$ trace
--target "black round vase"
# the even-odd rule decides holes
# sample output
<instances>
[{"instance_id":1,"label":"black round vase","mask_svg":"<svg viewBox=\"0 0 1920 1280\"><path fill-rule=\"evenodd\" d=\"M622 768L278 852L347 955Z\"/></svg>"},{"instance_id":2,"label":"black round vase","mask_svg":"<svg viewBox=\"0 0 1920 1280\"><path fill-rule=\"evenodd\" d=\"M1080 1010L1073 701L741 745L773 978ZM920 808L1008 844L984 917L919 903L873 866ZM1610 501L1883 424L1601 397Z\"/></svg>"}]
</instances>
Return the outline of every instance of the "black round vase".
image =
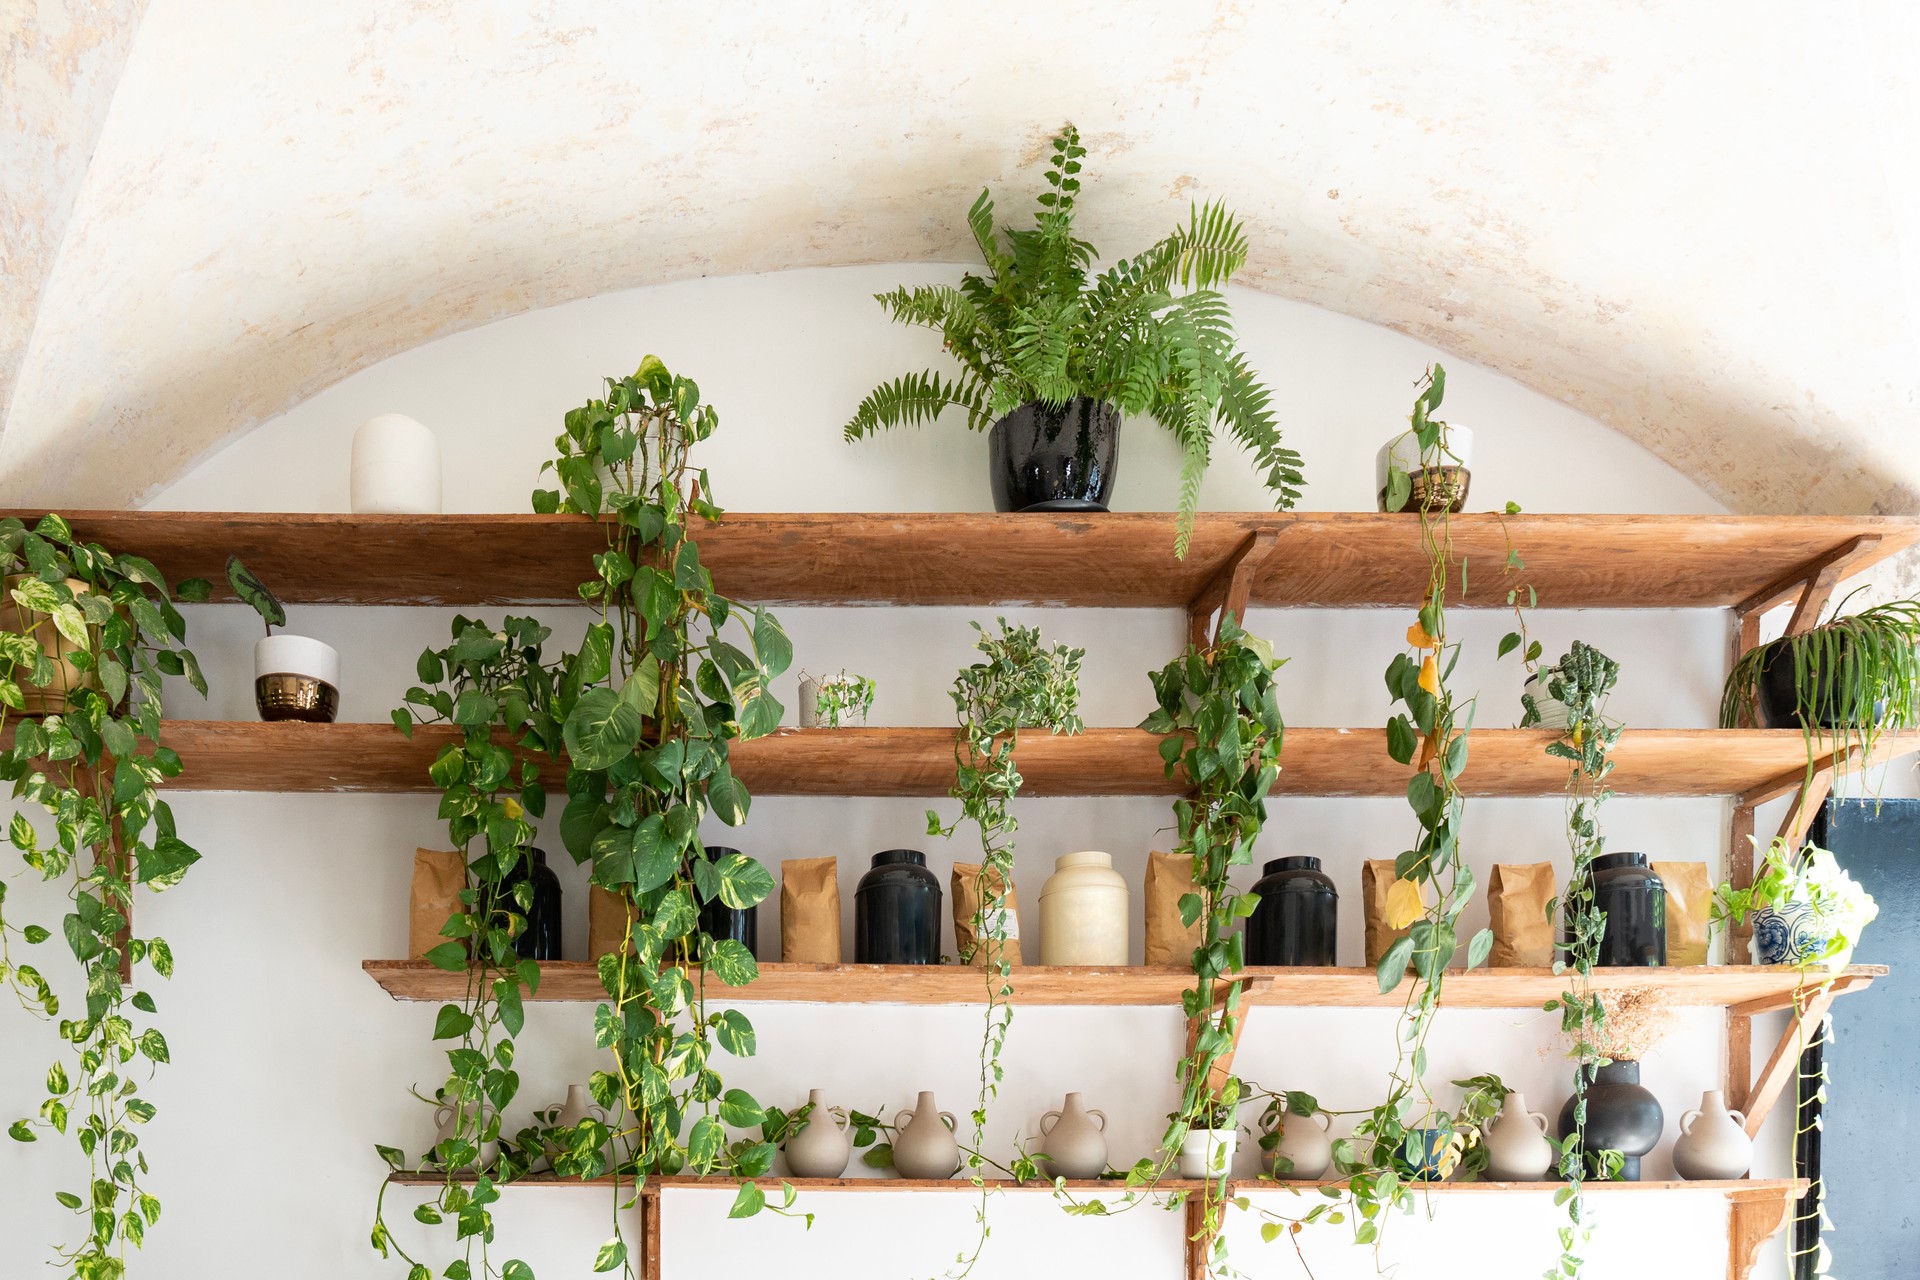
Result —
<instances>
[{"instance_id":1,"label":"black round vase","mask_svg":"<svg viewBox=\"0 0 1920 1280\"><path fill-rule=\"evenodd\" d=\"M542 961L562 959L562 891L557 875L548 867L544 851L530 847L522 850L522 857L500 882L505 908L520 915L519 903L512 899L512 890L518 884L530 881L532 888L531 904L525 912L526 928L515 940L516 953L523 959Z\"/></svg>"},{"instance_id":2,"label":"black round vase","mask_svg":"<svg viewBox=\"0 0 1920 1280\"><path fill-rule=\"evenodd\" d=\"M939 964L942 892L937 876L926 868L924 854L917 850L893 849L874 854L871 869L860 878L855 895L855 962L867 964Z\"/></svg>"},{"instance_id":3,"label":"black round vase","mask_svg":"<svg viewBox=\"0 0 1920 1280\"><path fill-rule=\"evenodd\" d=\"M1248 965L1330 966L1335 964L1338 895L1332 880L1320 871L1320 858L1310 856L1288 856L1266 862L1262 878L1252 887L1260 902L1246 924L1245 959Z\"/></svg>"},{"instance_id":4,"label":"black round vase","mask_svg":"<svg viewBox=\"0 0 1920 1280\"><path fill-rule=\"evenodd\" d=\"M1666 965L1666 891L1663 883L1650 867L1647 854L1635 852L1602 854L1591 862L1596 907L1605 917L1596 964L1607 967L1661 967Z\"/></svg>"},{"instance_id":5,"label":"black round vase","mask_svg":"<svg viewBox=\"0 0 1920 1280\"><path fill-rule=\"evenodd\" d=\"M727 940L738 941L757 957L757 906L738 908L730 907L716 897L701 904L699 910L699 929L716 941ZM704 846L709 861L716 861L729 855L739 854L741 850L724 846Z\"/></svg>"},{"instance_id":6,"label":"black round vase","mask_svg":"<svg viewBox=\"0 0 1920 1280\"><path fill-rule=\"evenodd\" d=\"M1664 1114L1656 1096L1640 1084L1640 1065L1637 1061L1617 1060L1592 1070L1586 1092L1586 1119L1583 1135L1583 1151L1591 1153L1609 1150L1619 1150L1624 1158L1620 1181L1640 1181L1640 1158L1656 1145L1664 1129ZM1574 1132L1574 1097L1569 1097L1559 1115L1558 1136L1564 1139Z\"/></svg>"},{"instance_id":7,"label":"black round vase","mask_svg":"<svg viewBox=\"0 0 1920 1280\"><path fill-rule=\"evenodd\" d=\"M1836 669L1811 671L1813 685L1808 702L1809 716L1803 717L1795 686L1795 663L1789 642L1783 639L1766 645L1758 674L1757 689L1760 724L1767 728L1784 728L1861 726L1877 721L1884 715L1885 701L1876 701L1871 707L1862 705L1865 696L1851 689L1848 642L1839 641Z\"/></svg>"},{"instance_id":8,"label":"black round vase","mask_svg":"<svg viewBox=\"0 0 1920 1280\"><path fill-rule=\"evenodd\" d=\"M1033 401L998 420L988 432L990 480L996 511L1105 511L1117 471L1119 412L1114 405L1088 397L1076 397L1055 408Z\"/></svg>"}]
</instances>

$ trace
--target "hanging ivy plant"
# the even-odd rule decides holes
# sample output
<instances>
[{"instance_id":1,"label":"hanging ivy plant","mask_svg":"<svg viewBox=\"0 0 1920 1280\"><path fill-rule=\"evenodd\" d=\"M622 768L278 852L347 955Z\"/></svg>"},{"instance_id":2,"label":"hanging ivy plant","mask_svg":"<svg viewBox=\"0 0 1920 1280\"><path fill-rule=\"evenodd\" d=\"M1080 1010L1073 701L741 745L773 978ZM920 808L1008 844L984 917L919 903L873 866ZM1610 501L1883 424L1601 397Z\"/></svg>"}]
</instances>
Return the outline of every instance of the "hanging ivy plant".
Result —
<instances>
[{"instance_id":1,"label":"hanging ivy plant","mask_svg":"<svg viewBox=\"0 0 1920 1280\"><path fill-rule=\"evenodd\" d=\"M448 1078L428 1102L450 1108L451 1130L413 1167L444 1174L431 1202L416 1206L414 1218L429 1227L452 1219L463 1254L444 1272L449 1280L531 1280L531 1269L515 1258L495 1270L489 1256L494 1233L491 1207L501 1186L525 1174L539 1150L511 1143L491 1162L483 1154L500 1146L502 1115L518 1093L514 1039L523 1028L523 998L538 989L539 966L517 955L516 941L526 929L533 888L525 869L535 819L546 811L546 793L539 779L540 759L558 755L561 729L555 715L556 685L571 659L542 660L550 630L531 618L509 616L498 630L484 622L456 616L449 646L422 652L416 667L421 681L392 714L395 726L410 737L417 723L452 723L461 735L441 748L429 772L441 792L440 815L447 823L449 839L467 858L467 883L460 893L461 906L440 930L447 940L426 953L430 964L468 977L462 1001L443 1005L435 1017L434 1040L447 1042ZM385 1257L391 1248L409 1265L409 1280L429 1280L432 1271L399 1245L384 1217L385 1182L376 1204L373 1245ZM409 1164L402 1150L381 1145L378 1153L395 1170Z\"/></svg>"},{"instance_id":2,"label":"hanging ivy plant","mask_svg":"<svg viewBox=\"0 0 1920 1280\"><path fill-rule=\"evenodd\" d=\"M984 660L960 669L951 692L960 725L955 751L956 779L950 794L962 804L959 818L944 824L935 810L927 813L928 835L951 837L963 822L973 822L980 834L982 860L977 876L974 942L960 957L962 964L972 963L979 950L986 986L986 1016L980 1054L979 1090L972 1118L975 1134L965 1162L982 1199L976 1213L979 1232L971 1251L961 1259L961 1276L978 1263L988 1238L986 1170L989 1162L981 1155L989 1106L1004 1076L999 1060L1012 1022L1012 975L1007 953L1007 893L1013 877L1015 820L1011 805L1022 783L1015 756L1021 731L1035 729L1071 734L1080 732L1078 676L1084 650L1044 645L1038 627L1012 627L1001 617L997 637L973 623Z\"/></svg>"},{"instance_id":3,"label":"hanging ivy plant","mask_svg":"<svg viewBox=\"0 0 1920 1280\"><path fill-rule=\"evenodd\" d=\"M56 930L78 969L85 1005L57 1023L65 1050L45 1075L46 1095L36 1116L11 1123L10 1137L32 1143L44 1130L74 1137L88 1167L86 1184L52 1195L75 1219L80 1242L57 1250L58 1264L79 1280L116 1280L127 1271L127 1246L139 1247L162 1208L146 1186L149 1164L140 1134L157 1112L140 1087L169 1056L167 1041L156 1025L157 1001L137 977L143 965L162 979L172 976L173 957L166 940L132 933L135 887L163 890L178 884L200 855L179 837L171 809L155 789L183 769L177 755L161 743L161 686L167 676L184 676L202 696L207 690L173 600L205 600L209 584L193 579L173 591L148 561L78 541L63 518L49 514L29 528L16 518L0 519L0 567L9 601L0 612L0 732L14 730L0 762L16 801L37 805L51 821L50 831L17 811L8 838L29 869L62 889L71 907ZM56 931L5 913L5 883L0 881L0 978L30 1008L51 1019L63 1012L53 984L30 958Z\"/></svg>"}]
</instances>

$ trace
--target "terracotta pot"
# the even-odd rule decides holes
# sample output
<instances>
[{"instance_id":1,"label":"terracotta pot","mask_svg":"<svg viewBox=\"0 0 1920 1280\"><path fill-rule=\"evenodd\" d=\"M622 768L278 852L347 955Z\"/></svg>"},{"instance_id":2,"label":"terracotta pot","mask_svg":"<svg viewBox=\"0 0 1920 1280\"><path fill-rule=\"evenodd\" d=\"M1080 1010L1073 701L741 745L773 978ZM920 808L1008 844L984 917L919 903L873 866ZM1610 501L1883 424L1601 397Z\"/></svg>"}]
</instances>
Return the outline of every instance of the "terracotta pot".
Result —
<instances>
[{"instance_id":1,"label":"terracotta pot","mask_svg":"<svg viewBox=\"0 0 1920 1280\"><path fill-rule=\"evenodd\" d=\"M1684 1113L1679 1120L1680 1135L1671 1153L1676 1173L1684 1180L1734 1180L1744 1177L1750 1169L1752 1158L1752 1141L1746 1131L1746 1118L1741 1112L1726 1108L1721 1090L1704 1091L1699 1109Z\"/></svg>"},{"instance_id":2,"label":"terracotta pot","mask_svg":"<svg viewBox=\"0 0 1920 1280\"><path fill-rule=\"evenodd\" d=\"M955 1122L952 1114L937 1110L932 1091L921 1091L914 1109L900 1111L895 1118L896 1131L893 1143L894 1167L901 1177L911 1179L940 1180L951 1178L960 1167L960 1154L954 1135Z\"/></svg>"},{"instance_id":3,"label":"terracotta pot","mask_svg":"<svg viewBox=\"0 0 1920 1280\"><path fill-rule=\"evenodd\" d=\"M1280 1136L1276 1147L1264 1154L1263 1163L1268 1171L1281 1180L1316 1180L1324 1175L1332 1161L1332 1145L1329 1133L1331 1117L1322 1112L1309 1117L1283 1113L1280 1118ZM1278 1156L1290 1162L1287 1171L1279 1171Z\"/></svg>"},{"instance_id":4,"label":"terracotta pot","mask_svg":"<svg viewBox=\"0 0 1920 1280\"><path fill-rule=\"evenodd\" d=\"M851 1158L852 1149L848 1131L849 1119L843 1108L825 1106L822 1089L809 1091L809 1101L814 1108L800 1129L787 1139L784 1149L790 1171L794 1176L804 1178L838 1178L844 1174Z\"/></svg>"},{"instance_id":5,"label":"terracotta pot","mask_svg":"<svg viewBox=\"0 0 1920 1280\"><path fill-rule=\"evenodd\" d=\"M1095 1179L1106 1171L1108 1148L1104 1133L1107 1122L1104 1112L1084 1108L1080 1092L1066 1093L1061 1110L1045 1112L1038 1127L1045 1156L1039 1163L1049 1176L1073 1179Z\"/></svg>"},{"instance_id":6,"label":"terracotta pot","mask_svg":"<svg viewBox=\"0 0 1920 1280\"><path fill-rule=\"evenodd\" d=\"M1546 1177L1553 1165L1554 1148L1547 1136L1550 1121L1542 1114L1528 1111L1522 1093L1514 1091L1508 1093L1500 1113L1486 1128L1483 1139L1488 1155L1487 1178L1493 1181L1537 1181Z\"/></svg>"},{"instance_id":7,"label":"terracotta pot","mask_svg":"<svg viewBox=\"0 0 1920 1280\"><path fill-rule=\"evenodd\" d=\"M1088 851L1063 855L1056 860L1056 870L1043 887L1040 899L1042 965L1127 965L1128 957L1129 890L1125 879L1113 869L1109 853Z\"/></svg>"}]
</instances>

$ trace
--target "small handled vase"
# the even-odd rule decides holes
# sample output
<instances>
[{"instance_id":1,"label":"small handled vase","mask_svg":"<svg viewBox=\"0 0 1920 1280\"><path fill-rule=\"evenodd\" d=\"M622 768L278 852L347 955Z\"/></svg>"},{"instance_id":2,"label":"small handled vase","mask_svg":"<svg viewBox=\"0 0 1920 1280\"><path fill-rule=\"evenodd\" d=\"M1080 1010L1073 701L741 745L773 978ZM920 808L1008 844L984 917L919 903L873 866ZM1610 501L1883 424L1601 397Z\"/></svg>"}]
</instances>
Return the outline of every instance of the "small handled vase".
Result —
<instances>
[{"instance_id":1,"label":"small handled vase","mask_svg":"<svg viewBox=\"0 0 1920 1280\"><path fill-rule=\"evenodd\" d=\"M1672 1154L1675 1171L1684 1180L1734 1180L1744 1177L1751 1165L1752 1142L1746 1131L1746 1118L1740 1111L1726 1108L1722 1091L1712 1090L1704 1092L1699 1109L1686 1112L1679 1120L1680 1135L1675 1143Z\"/></svg>"},{"instance_id":2,"label":"small handled vase","mask_svg":"<svg viewBox=\"0 0 1920 1280\"><path fill-rule=\"evenodd\" d=\"M1102 1111L1084 1108L1081 1093L1066 1093L1062 1109L1046 1112L1038 1125L1045 1157L1039 1162L1048 1176L1075 1179L1096 1179L1106 1170L1108 1149L1104 1133L1108 1120Z\"/></svg>"},{"instance_id":3,"label":"small handled vase","mask_svg":"<svg viewBox=\"0 0 1920 1280\"><path fill-rule=\"evenodd\" d=\"M1487 1180L1513 1182L1537 1181L1546 1177L1553 1164L1555 1148L1547 1137L1549 1122L1545 1115L1527 1110L1524 1097L1519 1091L1510 1091L1505 1098L1501 1112L1487 1127L1483 1138L1488 1156Z\"/></svg>"},{"instance_id":4,"label":"small handled vase","mask_svg":"<svg viewBox=\"0 0 1920 1280\"><path fill-rule=\"evenodd\" d=\"M442 1101L434 1111L437 1128L431 1157L437 1160L441 1144L455 1137L460 1125L461 1110L452 1102ZM499 1155L500 1148L497 1140L479 1141L477 1158L446 1167L449 1172L461 1172L475 1169L484 1171L492 1167ZM469 1131L468 1140L472 1144L476 1132L484 1132L495 1114L490 1107L480 1104L471 1108L476 1117Z\"/></svg>"},{"instance_id":5,"label":"small handled vase","mask_svg":"<svg viewBox=\"0 0 1920 1280\"><path fill-rule=\"evenodd\" d=\"M790 1171L795 1177L837 1179L844 1174L851 1158L852 1148L848 1134L849 1118L844 1108L825 1106L822 1090L810 1090L808 1100L813 1109L800 1129L787 1139L784 1149Z\"/></svg>"},{"instance_id":6,"label":"small handled vase","mask_svg":"<svg viewBox=\"0 0 1920 1280\"><path fill-rule=\"evenodd\" d=\"M944 1180L952 1177L960 1168L960 1154L954 1134L956 1121L950 1113L938 1111L932 1091L921 1091L914 1109L901 1111L896 1115L893 1154L896 1171L905 1179Z\"/></svg>"},{"instance_id":7,"label":"small handled vase","mask_svg":"<svg viewBox=\"0 0 1920 1280\"><path fill-rule=\"evenodd\" d=\"M1329 1133L1332 1118L1322 1111L1310 1116L1283 1114L1280 1119L1279 1139L1273 1149L1264 1153L1263 1163L1268 1171L1281 1180L1314 1180L1324 1175L1332 1160L1332 1145ZM1277 1157L1284 1157L1289 1163L1289 1169L1279 1172Z\"/></svg>"}]
</instances>

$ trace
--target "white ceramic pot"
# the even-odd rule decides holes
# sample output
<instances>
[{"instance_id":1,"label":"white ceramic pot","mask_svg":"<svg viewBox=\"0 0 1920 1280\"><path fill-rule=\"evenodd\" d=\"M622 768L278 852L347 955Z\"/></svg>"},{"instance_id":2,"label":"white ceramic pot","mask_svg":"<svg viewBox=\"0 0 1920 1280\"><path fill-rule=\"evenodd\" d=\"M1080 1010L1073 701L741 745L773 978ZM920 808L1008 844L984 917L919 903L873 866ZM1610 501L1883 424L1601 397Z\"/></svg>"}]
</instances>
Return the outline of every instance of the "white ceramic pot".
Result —
<instances>
[{"instance_id":1,"label":"white ceramic pot","mask_svg":"<svg viewBox=\"0 0 1920 1280\"><path fill-rule=\"evenodd\" d=\"M1284 1180L1314 1180L1323 1176L1332 1161L1332 1143L1329 1133L1331 1117L1322 1112L1311 1116L1286 1114L1281 1117L1280 1139L1274 1149L1263 1154L1263 1164L1267 1171ZM1285 1157L1289 1162L1288 1172L1277 1172L1277 1157Z\"/></svg>"},{"instance_id":2,"label":"white ceramic pot","mask_svg":"<svg viewBox=\"0 0 1920 1280\"><path fill-rule=\"evenodd\" d=\"M1540 716L1540 728L1560 730L1567 728L1569 721L1569 710L1567 706L1548 694L1549 673L1543 671L1529 677L1525 684L1525 691L1533 697Z\"/></svg>"},{"instance_id":3,"label":"white ceramic pot","mask_svg":"<svg viewBox=\"0 0 1920 1280\"><path fill-rule=\"evenodd\" d=\"M356 513L411 514L438 514L442 508L442 473L440 449L434 432L418 421L403 414L389 413L371 418L358 429L353 439L350 478L350 507Z\"/></svg>"},{"instance_id":4,"label":"white ceramic pot","mask_svg":"<svg viewBox=\"0 0 1920 1280\"><path fill-rule=\"evenodd\" d=\"M1381 496L1383 509L1390 471L1394 466L1415 478L1417 499L1421 474L1428 469L1422 458L1418 439L1409 432L1402 432L1380 448L1376 456L1376 494ZM1474 434L1471 429L1449 422L1440 443L1436 467L1455 468L1471 471ZM1419 510L1419 501L1410 501L1406 510ZM1462 483L1460 497L1464 501L1466 486Z\"/></svg>"},{"instance_id":5,"label":"white ceramic pot","mask_svg":"<svg viewBox=\"0 0 1920 1280\"><path fill-rule=\"evenodd\" d=\"M1195 1128L1189 1130L1181 1145L1179 1164L1181 1176L1189 1180L1215 1179L1230 1173L1238 1137L1237 1129L1204 1130Z\"/></svg>"},{"instance_id":6,"label":"white ceramic pot","mask_svg":"<svg viewBox=\"0 0 1920 1280\"><path fill-rule=\"evenodd\" d=\"M1488 1125L1483 1139L1488 1155L1487 1178L1492 1181L1515 1182L1537 1181L1545 1178L1554 1163L1554 1147L1547 1138L1548 1120L1543 1114L1527 1111L1523 1094L1510 1090L1498 1116Z\"/></svg>"},{"instance_id":7,"label":"white ceramic pot","mask_svg":"<svg viewBox=\"0 0 1920 1280\"><path fill-rule=\"evenodd\" d=\"M1673 1148L1672 1157L1676 1173L1684 1180L1734 1180L1746 1176L1752 1162L1752 1142L1746 1131L1746 1120L1742 1112L1725 1108L1723 1092L1710 1090L1703 1093L1700 1109L1683 1113L1679 1122L1680 1135Z\"/></svg>"},{"instance_id":8,"label":"white ceramic pot","mask_svg":"<svg viewBox=\"0 0 1920 1280\"><path fill-rule=\"evenodd\" d=\"M262 637L255 645L256 704L263 721L296 720L331 723L337 713L339 681L339 658L336 650L323 642L298 635L279 634Z\"/></svg>"},{"instance_id":9,"label":"white ceramic pot","mask_svg":"<svg viewBox=\"0 0 1920 1280\"><path fill-rule=\"evenodd\" d=\"M1041 960L1042 965L1127 965L1128 957L1129 890L1125 878L1113 870L1110 854L1088 850L1058 857L1055 872L1044 884L1040 898Z\"/></svg>"}]
</instances>

